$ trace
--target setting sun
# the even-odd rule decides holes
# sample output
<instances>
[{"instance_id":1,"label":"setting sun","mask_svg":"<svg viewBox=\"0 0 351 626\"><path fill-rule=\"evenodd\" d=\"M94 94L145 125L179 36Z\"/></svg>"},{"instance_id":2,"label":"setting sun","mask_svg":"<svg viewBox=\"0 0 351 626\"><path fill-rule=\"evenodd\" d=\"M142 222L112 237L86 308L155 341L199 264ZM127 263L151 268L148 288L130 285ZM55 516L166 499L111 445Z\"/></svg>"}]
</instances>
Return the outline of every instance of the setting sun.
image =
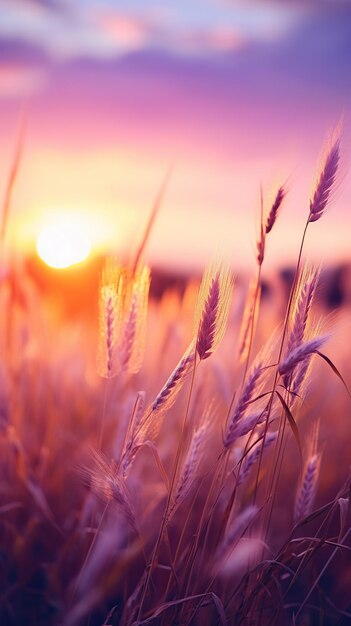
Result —
<instances>
[{"instance_id":1,"label":"setting sun","mask_svg":"<svg viewBox=\"0 0 351 626\"><path fill-rule=\"evenodd\" d=\"M91 243L88 235L80 223L66 218L56 221L44 227L38 235L36 247L38 255L45 263L51 267L59 269L63 269L83 261L89 256L91 249Z\"/></svg>"}]
</instances>

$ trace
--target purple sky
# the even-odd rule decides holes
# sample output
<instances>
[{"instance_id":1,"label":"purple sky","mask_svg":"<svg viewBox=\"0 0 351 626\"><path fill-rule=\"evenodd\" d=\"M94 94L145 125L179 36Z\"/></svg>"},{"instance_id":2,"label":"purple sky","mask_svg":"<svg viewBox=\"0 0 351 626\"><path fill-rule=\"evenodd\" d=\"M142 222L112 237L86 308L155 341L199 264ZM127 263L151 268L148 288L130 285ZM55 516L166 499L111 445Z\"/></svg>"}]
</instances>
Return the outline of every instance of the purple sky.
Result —
<instances>
[{"instance_id":1,"label":"purple sky","mask_svg":"<svg viewBox=\"0 0 351 626\"><path fill-rule=\"evenodd\" d=\"M325 135L343 114L344 179L338 194L334 217L317 231L316 240L331 232L334 257L339 236L341 256L348 252L343 223L350 222L350 184L347 169L350 142L351 64L351 5L339 2L291 3L237 2L226 0L181 0L176 6L149 2L120 2L0 0L0 132L2 139L0 166L6 173L15 139L21 105L26 104L28 123L25 158L14 204L20 238L30 241L46 211L75 208L100 217L107 231L124 229L126 246L146 213L170 159L176 164L164 211L150 248L151 257L158 261L176 263L181 254L184 263L194 263L194 238L198 264L209 254L208 232L213 232L216 246L231 228L239 259L251 259L260 181L267 190L279 179L288 179L291 190L284 227L291 236L291 247L272 242L272 255L277 260L293 255L314 177L315 166ZM110 245L113 239L100 234ZM319 241L310 244L315 250Z\"/></svg>"}]
</instances>

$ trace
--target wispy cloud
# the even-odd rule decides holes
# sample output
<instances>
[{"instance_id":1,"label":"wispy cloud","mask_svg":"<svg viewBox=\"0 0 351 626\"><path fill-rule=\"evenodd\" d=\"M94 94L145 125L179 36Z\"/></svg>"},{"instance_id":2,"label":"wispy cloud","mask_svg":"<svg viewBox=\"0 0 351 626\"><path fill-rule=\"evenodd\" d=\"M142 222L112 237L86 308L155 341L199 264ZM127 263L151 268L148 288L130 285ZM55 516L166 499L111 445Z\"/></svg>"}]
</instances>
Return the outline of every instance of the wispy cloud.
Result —
<instances>
[{"instance_id":1,"label":"wispy cloud","mask_svg":"<svg viewBox=\"0 0 351 626\"><path fill-rule=\"evenodd\" d=\"M1 14L0 27L0 41L4 38L9 39L11 38L40 46L54 60L58 61L81 56L103 57L111 55L115 48L114 44L97 28L86 9L79 4L71 5L63 3L54 7L50 4L42 2L33 4L27 0L0 0L0 10Z\"/></svg>"},{"instance_id":2,"label":"wispy cloud","mask_svg":"<svg viewBox=\"0 0 351 626\"><path fill-rule=\"evenodd\" d=\"M181 54L207 54L240 47L245 41L262 40L266 41L283 35L296 18L296 12L287 9L271 10L258 8L254 11L242 4L217 6L209 1L199 5L197 0L180 0L170 9L166 10L155 3L150 2L146 8L145 3L135 2L126 3L122 1L117 8L114 3L78 0L70 3L66 1L24 0L0 0L1 19L0 24L0 37L13 37L40 44L55 60L86 56L101 58L115 56L134 50L151 48L167 50Z\"/></svg>"},{"instance_id":3,"label":"wispy cloud","mask_svg":"<svg viewBox=\"0 0 351 626\"><path fill-rule=\"evenodd\" d=\"M157 25L153 24L151 20L129 16L113 11L103 11L95 13L96 25L110 38L114 41L118 47L130 49L141 48L150 43L158 29Z\"/></svg>"},{"instance_id":4,"label":"wispy cloud","mask_svg":"<svg viewBox=\"0 0 351 626\"><path fill-rule=\"evenodd\" d=\"M163 50L181 54L206 54L218 51L231 50L241 46L245 40L242 34L230 25L216 25L199 27L192 25L178 24L175 14L159 13L154 13L148 16L126 15L117 10L96 10L91 14L98 28L116 44L116 51L127 51L147 49Z\"/></svg>"}]
</instances>

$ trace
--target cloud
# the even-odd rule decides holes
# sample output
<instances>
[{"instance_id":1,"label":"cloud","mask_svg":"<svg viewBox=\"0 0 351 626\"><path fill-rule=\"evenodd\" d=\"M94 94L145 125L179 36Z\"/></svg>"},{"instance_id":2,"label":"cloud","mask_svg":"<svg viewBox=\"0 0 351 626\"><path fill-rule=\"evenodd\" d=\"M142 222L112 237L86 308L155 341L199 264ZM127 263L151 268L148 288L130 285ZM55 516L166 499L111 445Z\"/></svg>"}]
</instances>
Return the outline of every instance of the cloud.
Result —
<instances>
[{"instance_id":1,"label":"cloud","mask_svg":"<svg viewBox=\"0 0 351 626\"><path fill-rule=\"evenodd\" d=\"M239 48L247 41L260 40L266 41L281 36L292 25L294 12L290 10L247 9L244 5L219 7L207 2L200 7L196 0L181 0L170 10L161 10L152 1L146 8L144 4L136 2L126 6L122 2L118 9L105 3L79 1L73 2L33 0L0 0L1 19L0 26L0 36L20 38L24 41L41 44L53 58L58 61L85 56L107 59L134 50L155 48L182 54L208 55Z\"/></svg>"},{"instance_id":2,"label":"cloud","mask_svg":"<svg viewBox=\"0 0 351 626\"><path fill-rule=\"evenodd\" d=\"M239 145L241 153L250 152L253 145L264 151L273 140L272 128L275 136L282 134L286 141L295 142L302 128L317 127L318 134L336 120L351 98L351 82L349 76L351 53L350 20L344 12L331 16L321 15L317 19L311 15L283 39L269 41L253 41L224 46L220 36L218 42L199 42L199 31L193 30L193 40L185 44L196 49L217 48L214 55L188 54L143 47L121 56L102 59L84 58L74 60L54 70L50 88L48 111L65 107L65 115L73 120L76 110L80 111L79 124L88 126L93 118L96 126L88 128L91 137L99 131L106 141L119 141L126 135L136 141L146 136L157 137L165 143L184 142L191 136L193 145L216 144L218 150L232 150Z\"/></svg>"},{"instance_id":3,"label":"cloud","mask_svg":"<svg viewBox=\"0 0 351 626\"><path fill-rule=\"evenodd\" d=\"M63 3L56 6L61 10L53 10L52 5L42 2L33 4L27 0L15 0L11 3L0 0L0 10L1 14L0 27L0 40L5 39L21 40L25 44L40 46L53 60L60 61L85 55L94 57L109 56L113 51L114 47L89 18L86 9L79 4L69 4Z\"/></svg>"},{"instance_id":4,"label":"cloud","mask_svg":"<svg viewBox=\"0 0 351 626\"><path fill-rule=\"evenodd\" d=\"M65 2L61 0L2 0L0 4L4 7L8 6L7 7L11 6L20 9L27 6L33 10L40 8L48 9L58 11L66 10Z\"/></svg>"},{"instance_id":5,"label":"cloud","mask_svg":"<svg viewBox=\"0 0 351 626\"><path fill-rule=\"evenodd\" d=\"M171 14L155 14L148 16L127 15L113 10L108 11L104 10L93 13L96 24L116 45L116 52L149 49L155 49L169 51L182 54L208 54L213 52L231 50L240 47L244 41L244 37L231 26L216 26L201 28L177 24Z\"/></svg>"},{"instance_id":6,"label":"cloud","mask_svg":"<svg viewBox=\"0 0 351 626\"><path fill-rule=\"evenodd\" d=\"M155 25L151 21L137 17L130 16L114 11L102 11L96 13L95 18L97 26L109 37L116 43L117 47L129 49L138 49L150 44L157 29Z\"/></svg>"},{"instance_id":7,"label":"cloud","mask_svg":"<svg viewBox=\"0 0 351 626\"><path fill-rule=\"evenodd\" d=\"M219 52L233 51L241 48L246 42L245 38L233 28L227 27L219 27L206 30L192 30L182 33L178 41L174 41L174 51L179 51L198 54L207 54Z\"/></svg>"},{"instance_id":8,"label":"cloud","mask_svg":"<svg viewBox=\"0 0 351 626\"><path fill-rule=\"evenodd\" d=\"M268 127L274 118L288 120L303 114L310 115L314 102L325 115L328 109L342 109L350 99L351 86L349 76L351 61L351 8L344 7L327 11L309 12L297 22L292 23L283 37L244 37L229 21L227 25L210 24L204 19L199 26L197 18L181 21L174 12L143 15L114 9L103 9L101 4L98 10L76 14L77 31L74 19L69 29L65 29L66 15L58 32L48 21L44 40L38 38L42 46L26 43L23 37L13 40L12 51L9 40L0 46L0 62L18 60L24 65L31 58L30 69L45 69L50 72L50 97L60 101L90 102L100 116L107 101L111 110L118 110L125 119L132 115L161 120L193 116L199 124L213 125L213 134L222 125L235 125L239 109L241 118L248 123L253 116Z\"/></svg>"}]
</instances>

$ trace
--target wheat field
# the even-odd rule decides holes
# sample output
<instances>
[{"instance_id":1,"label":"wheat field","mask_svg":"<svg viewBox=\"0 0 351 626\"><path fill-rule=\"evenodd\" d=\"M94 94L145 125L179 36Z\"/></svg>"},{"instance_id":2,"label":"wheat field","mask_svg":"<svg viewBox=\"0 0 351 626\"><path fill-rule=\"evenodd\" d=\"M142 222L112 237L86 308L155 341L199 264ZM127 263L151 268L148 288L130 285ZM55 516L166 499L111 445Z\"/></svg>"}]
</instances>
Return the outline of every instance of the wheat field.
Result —
<instances>
[{"instance_id":1,"label":"wheat field","mask_svg":"<svg viewBox=\"0 0 351 626\"><path fill-rule=\"evenodd\" d=\"M349 465L351 401L350 397L349 314L347 302L331 311L323 298L324 269L308 263L308 234L329 207L338 181L340 139L337 133L330 140L301 225L302 238L288 292L281 282L263 290L266 259L288 188L279 186L270 205L262 201L256 256L256 273L247 285L223 259L215 259L204 272L202 282L189 278L183 289L168 287L159 298L151 294L153 273L145 262L144 248L156 213L155 209L136 255L128 260L107 258L91 309L96 312L96 322L62 317L25 269L17 263L3 274L1 283L0 456L0 624L9 626L173 624L186 625L230 624L247 626L286 625L306 626L351 624L350 495Z\"/></svg>"}]
</instances>

